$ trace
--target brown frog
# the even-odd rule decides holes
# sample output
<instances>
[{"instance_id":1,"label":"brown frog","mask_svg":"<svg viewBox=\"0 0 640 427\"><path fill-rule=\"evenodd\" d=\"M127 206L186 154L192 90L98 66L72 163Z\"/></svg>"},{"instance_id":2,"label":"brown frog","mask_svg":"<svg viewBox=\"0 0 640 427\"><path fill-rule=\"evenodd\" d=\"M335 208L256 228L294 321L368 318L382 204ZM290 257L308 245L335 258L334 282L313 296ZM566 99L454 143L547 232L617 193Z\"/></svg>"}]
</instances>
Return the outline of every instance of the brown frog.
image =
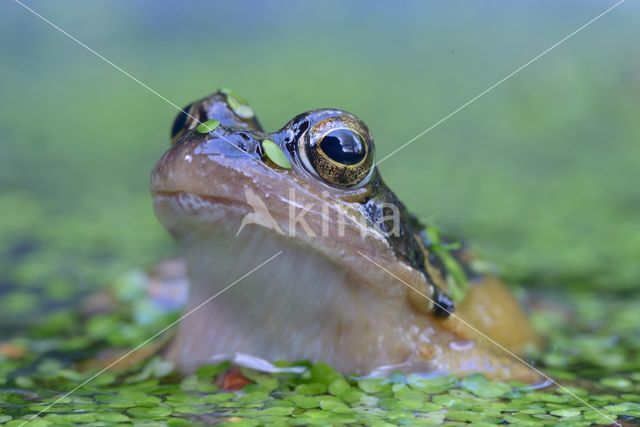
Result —
<instances>
[{"instance_id":1,"label":"brown frog","mask_svg":"<svg viewBox=\"0 0 640 427\"><path fill-rule=\"evenodd\" d=\"M518 354L538 341L518 303L495 275L474 271L471 251L420 222L384 183L376 166L373 137L367 126L354 115L337 109L319 109L298 115L277 132L265 133L250 107L230 91L219 91L184 108L174 122L171 148L161 157L152 173L151 187L156 215L179 244L186 260L190 286L186 315L165 355L184 372L191 372L200 365L229 359L241 364L246 361L309 360L327 362L344 373L362 375L391 371L468 373L479 371L495 378L535 381L539 376L508 353Z\"/></svg>"}]
</instances>

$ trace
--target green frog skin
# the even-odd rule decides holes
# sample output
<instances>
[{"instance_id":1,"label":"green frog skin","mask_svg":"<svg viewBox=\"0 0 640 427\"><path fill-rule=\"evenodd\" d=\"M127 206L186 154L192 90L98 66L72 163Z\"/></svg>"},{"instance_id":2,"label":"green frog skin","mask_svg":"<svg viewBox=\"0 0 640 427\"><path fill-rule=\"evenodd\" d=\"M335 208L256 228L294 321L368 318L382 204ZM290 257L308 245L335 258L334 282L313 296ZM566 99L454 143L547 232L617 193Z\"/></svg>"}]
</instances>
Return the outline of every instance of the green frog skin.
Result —
<instances>
[{"instance_id":1,"label":"green frog skin","mask_svg":"<svg viewBox=\"0 0 640 427\"><path fill-rule=\"evenodd\" d=\"M217 92L184 108L174 122L171 147L159 160L152 173L151 188L156 216L179 244L186 262L190 286L186 311L192 310L231 284L239 281L183 319L165 355L187 374L204 363L251 358L269 361L323 360L345 374L366 375L390 371L467 373L481 371L494 378L536 381L539 376L482 336L481 332L516 355L538 341L518 303L497 277L473 271L471 254L464 246L442 252L427 230L384 183L374 163L374 140L367 126L354 115L335 109L320 109L298 115L277 132L265 133L251 109L228 92ZM469 286L464 298L455 304L448 295L453 278L452 260ZM199 123L217 119L219 126L210 132L196 129ZM268 143L280 149L284 164L264 150ZM278 253L275 258L249 274L245 274Z\"/></svg>"}]
</instances>

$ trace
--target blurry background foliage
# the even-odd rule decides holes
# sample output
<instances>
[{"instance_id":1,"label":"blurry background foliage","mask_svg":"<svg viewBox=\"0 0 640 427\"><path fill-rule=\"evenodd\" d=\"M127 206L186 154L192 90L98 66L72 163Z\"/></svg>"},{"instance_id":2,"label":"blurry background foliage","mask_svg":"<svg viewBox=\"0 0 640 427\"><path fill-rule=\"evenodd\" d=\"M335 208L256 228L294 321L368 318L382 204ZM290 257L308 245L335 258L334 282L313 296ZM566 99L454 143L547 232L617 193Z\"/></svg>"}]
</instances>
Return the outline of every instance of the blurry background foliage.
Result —
<instances>
[{"instance_id":1,"label":"blurry background foliage","mask_svg":"<svg viewBox=\"0 0 640 427\"><path fill-rule=\"evenodd\" d=\"M157 2L147 1L47 2L40 0L28 4L75 36L181 106L226 86L248 99L267 130L277 129L296 114L317 107L336 107L351 111L367 122L375 136L380 159L605 9L609 3L599 1L485 2L274 2L222 1ZM496 262L511 279L532 286L576 286L625 291L638 286L640 250L640 115L640 4L629 1L382 164L381 175L415 213L449 231L466 237L485 257ZM74 295L96 288L131 267L143 267L175 252L173 244L153 216L148 189L149 172L168 144L169 128L177 111L9 0L0 4L0 252L0 296L19 285L23 290L3 299L3 318L47 300L50 306L67 303Z\"/></svg>"}]
</instances>

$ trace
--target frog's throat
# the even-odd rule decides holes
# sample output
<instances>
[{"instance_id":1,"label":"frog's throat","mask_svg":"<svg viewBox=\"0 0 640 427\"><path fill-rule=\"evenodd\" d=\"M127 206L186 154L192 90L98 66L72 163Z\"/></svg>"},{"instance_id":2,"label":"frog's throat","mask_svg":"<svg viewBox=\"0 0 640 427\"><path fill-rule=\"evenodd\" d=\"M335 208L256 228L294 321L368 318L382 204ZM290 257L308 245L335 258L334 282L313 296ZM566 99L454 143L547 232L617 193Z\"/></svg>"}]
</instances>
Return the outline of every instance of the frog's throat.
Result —
<instances>
[{"instance_id":1,"label":"frog's throat","mask_svg":"<svg viewBox=\"0 0 640 427\"><path fill-rule=\"evenodd\" d=\"M187 219L183 217L169 226L180 244L186 257L192 286L187 310L193 309L278 252L282 254L244 278L182 321L179 332L169 354L182 370L191 371L202 364L244 353L267 360L325 360L343 371L363 374L383 365L405 362L413 352L425 319L407 308L405 290L399 286L373 287L347 269L350 260L343 267L292 236L282 235L264 226L248 225L236 236L240 222L237 214L227 211L218 217L212 216ZM176 202L174 198L156 196L156 210L165 212L160 216L166 226L168 213ZM381 310L388 314L380 317Z\"/></svg>"},{"instance_id":2,"label":"frog's throat","mask_svg":"<svg viewBox=\"0 0 640 427\"><path fill-rule=\"evenodd\" d=\"M343 252L332 257L321 251L318 242L313 246L301 239L279 234L265 227L250 224L236 237L240 220L231 207L218 216L201 213L201 217L185 218L174 197L157 195L155 201L161 220L174 234L182 247L188 264L191 286L187 312L195 308L236 281L234 285L186 317L166 355L184 372L192 372L199 366L244 354L273 362L279 360L302 360L325 361L344 373L361 375L384 372L387 367L409 371L440 371L455 372L481 370L502 378L512 378L517 369L510 361L498 358L472 343L459 346L451 345L462 340L425 314L415 311L407 301L407 287L380 269L373 269L358 255L353 255L348 242L339 242ZM410 277L407 269L394 271L413 284L421 276ZM281 251L280 255L240 280L248 272ZM367 255L379 260L385 256L369 248ZM391 265L391 259L379 262ZM176 215L172 224L167 218Z\"/></svg>"}]
</instances>

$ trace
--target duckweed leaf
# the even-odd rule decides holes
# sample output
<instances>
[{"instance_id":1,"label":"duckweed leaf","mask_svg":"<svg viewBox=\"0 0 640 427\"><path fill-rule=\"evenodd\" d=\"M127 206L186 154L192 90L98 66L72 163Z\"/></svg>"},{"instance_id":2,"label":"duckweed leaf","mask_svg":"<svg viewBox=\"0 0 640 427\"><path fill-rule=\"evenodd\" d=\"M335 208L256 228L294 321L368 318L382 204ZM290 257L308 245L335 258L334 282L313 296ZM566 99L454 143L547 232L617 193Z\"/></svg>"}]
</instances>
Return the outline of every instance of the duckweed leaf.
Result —
<instances>
[{"instance_id":1,"label":"duckweed leaf","mask_svg":"<svg viewBox=\"0 0 640 427\"><path fill-rule=\"evenodd\" d=\"M343 402L331 400L320 400L320 406L322 409L337 413L344 414L351 413L351 409L345 404Z\"/></svg>"},{"instance_id":2,"label":"duckweed leaf","mask_svg":"<svg viewBox=\"0 0 640 427\"><path fill-rule=\"evenodd\" d=\"M344 380L344 379L341 378L334 380L329 386L328 390L330 394L337 396L341 396L351 388L349 384Z\"/></svg>"},{"instance_id":3,"label":"duckweed leaf","mask_svg":"<svg viewBox=\"0 0 640 427\"><path fill-rule=\"evenodd\" d=\"M324 393L327 391L327 387L323 384L319 383L312 383L310 384L301 384L296 387L296 392L303 395L319 395Z\"/></svg>"},{"instance_id":4,"label":"duckweed leaf","mask_svg":"<svg viewBox=\"0 0 640 427\"><path fill-rule=\"evenodd\" d=\"M366 393L377 393L385 389L386 384L384 379L378 378L374 378L370 379L366 379L358 381L358 387Z\"/></svg>"},{"instance_id":5,"label":"duckweed leaf","mask_svg":"<svg viewBox=\"0 0 640 427\"><path fill-rule=\"evenodd\" d=\"M240 97L228 89L223 89L222 92L226 95L229 106L234 112L238 116L245 119L249 119L253 118L255 114L252 109L248 104L246 100Z\"/></svg>"},{"instance_id":6,"label":"duckweed leaf","mask_svg":"<svg viewBox=\"0 0 640 427\"><path fill-rule=\"evenodd\" d=\"M291 165L287 157L283 151L274 141L268 139L262 140L262 147L267 158L280 167L286 169L291 169Z\"/></svg>"},{"instance_id":7,"label":"duckweed leaf","mask_svg":"<svg viewBox=\"0 0 640 427\"><path fill-rule=\"evenodd\" d=\"M565 418L566 417L575 417L581 414L581 410L577 408L563 408L565 409L561 409L555 410L550 412L551 415L553 415Z\"/></svg>"},{"instance_id":8,"label":"duckweed leaf","mask_svg":"<svg viewBox=\"0 0 640 427\"><path fill-rule=\"evenodd\" d=\"M263 415L277 415L282 416L291 415L293 412L294 408L292 407L273 406L273 407L268 408L261 411L259 412Z\"/></svg>"},{"instance_id":9,"label":"duckweed leaf","mask_svg":"<svg viewBox=\"0 0 640 427\"><path fill-rule=\"evenodd\" d=\"M297 396L293 396L291 399L294 404L300 408L306 409L317 408L320 402L318 398L306 396L299 395Z\"/></svg>"},{"instance_id":10,"label":"duckweed leaf","mask_svg":"<svg viewBox=\"0 0 640 427\"><path fill-rule=\"evenodd\" d=\"M468 280L463 268L451 252L461 247L459 243L442 243L439 228L433 226L428 226L425 231L432 244L433 251L439 256L449 273L447 280L448 290L449 294L454 301L459 302L463 300L468 289Z\"/></svg>"},{"instance_id":11,"label":"duckweed leaf","mask_svg":"<svg viewBox=\"0 0 640 427\"><path fill-rule=\"evenodd\" d=\"M600 380L600 383L607 387L609 387L619 389L626 389L631 387L632 386L632 382L628 379L624 378L604 378Z\"/></svg>"},{"instance_id":12,"label":"duckweed leaf","mask_svg":"<svg viewBox=\"0 0 640 427\"><path fill-rule=\"evenodd\" d=\"M422 376L415 374L411 374L407 377L408 385L412 388L428 393L438 394L450 389L457 383L457 379L450 375L443 375L432 378L423 378Z\"/></svg>"},{"instance_id":13,"label":"duckweed leaf","mask_svg":"<svg viewBox=\"0 0 640 427\"><path fill-rule=\"evenodd\" d=\"M461 386L477 396L485 398L494 398L503 396L511 390L510 386L504 383L494 382L490 382L483 374L475 374L468 376L461 381Z\"/></svg>"},{"instance_id":14,"label":"duckweed leaf","mask_svg":"<svg viewBox=\"0 0 640 427\"><path fill-rule=\"evenodd\" d=\"M199 133L204 134L212 132L219 126L220 122L217 120L208 120L206 121L201 123L196 127L196 131Z\"/></svg>"}]
</instances>

